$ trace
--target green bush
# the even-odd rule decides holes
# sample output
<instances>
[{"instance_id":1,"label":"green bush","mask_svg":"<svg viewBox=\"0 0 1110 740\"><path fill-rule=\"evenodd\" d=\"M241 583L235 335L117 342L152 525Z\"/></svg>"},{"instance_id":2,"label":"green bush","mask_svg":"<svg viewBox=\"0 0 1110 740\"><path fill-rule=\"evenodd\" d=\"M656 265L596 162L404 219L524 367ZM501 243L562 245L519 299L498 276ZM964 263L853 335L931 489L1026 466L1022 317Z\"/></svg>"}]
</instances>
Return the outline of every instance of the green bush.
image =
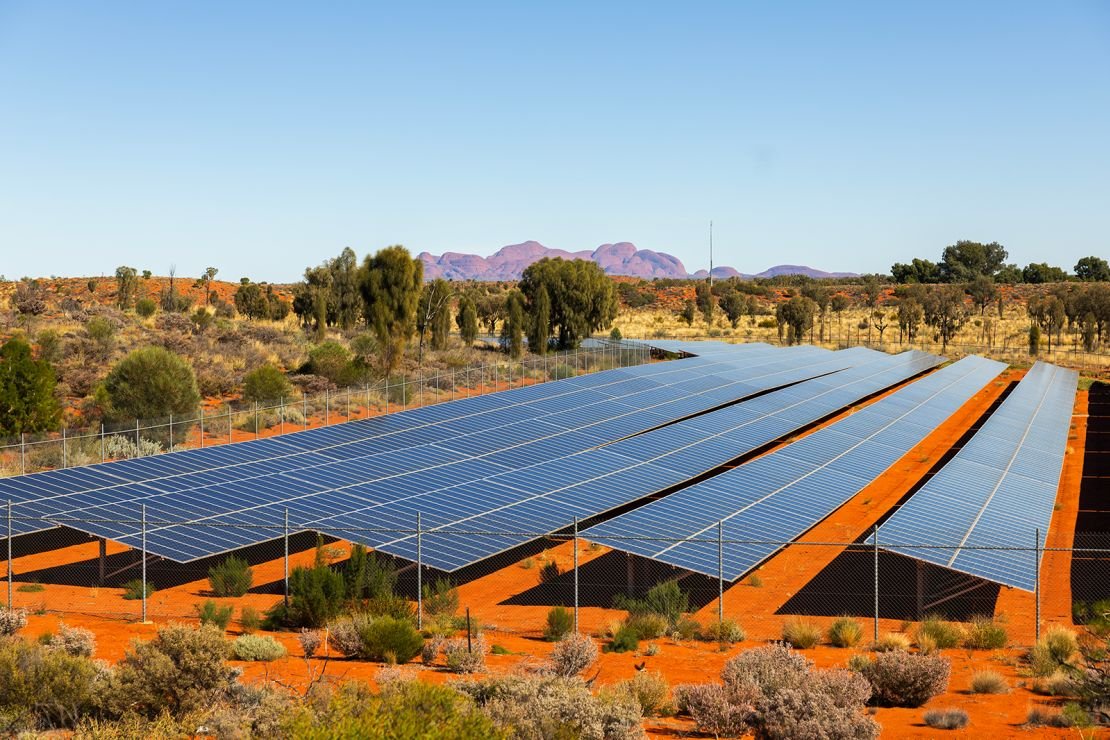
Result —
<instances>
[{"instance_id":1,"label":"green bush","mask_svg":"<svg viewBox=\"0 0 1110 740\"><path fill-rule=\"evenodd\" d=\"M979 671L972 676L970 684L970 689L973 694L1002 694L1008 691L1009 687L1004 677L1000 674L994 671Z\"/></svg>"},{"instance_id":2,"label":"green bush","mask_svg":"<svg viewBox=\"0 0 1110 740\"><path fill-rule=\"evenodd\" d=\"M207 600L201 605L195 607L201 625L209 625L217 627L222 631L226 631L233 615L233 607L229 605L221 605L212 600Z\"/></svg>"},{"instance_id":3,"label":"green bush","mask_svg":"<svg viewBox=\"0 0 1110 740\"><path fill-rule=\"evenodd\" d=\"M126 600L139 600L143 598L144 594L144 582L140 579L135 579L122 584L123 591L122 598ZM145 585L145 596L149 598L156 590L155 586L148 581Z\"/></svg>"},{"instance_id":4,"label":"green bush","mask_svg":"<svg viewBox=\"0 0 1110 740\"><path fill-rule=\"evenodd\" d=\"M644 671L639 671L630 679L620 682L617 686L617 690L631 696L639 706L643 717L648 717L656 715L666 706L670 696L670 686L662 674L657 672L651 673Z\"/></svg>"},{"instance_id":5,"label":"green bush","mask_svg":"<svg viewBox=\"0 0 1110 740\"><path fill-rule=\"evenodd\" d=\"M459 593L447 579L436 579L435 583L428 583L423 585L422 593L423 597L423 608L426 615L433 616L444 615L453 616L459 608Z\"/></svg>"},{"instance_id":6,"label":"green bush","mask_svg":"<svg viewBox=\"0 0 1110 740\"><path fill-rule=\"evenodd\" d=\"M1035 676L1049 676L1055 673L1063 667L1070 665L1079 649L1077 637L1074 631L1058 626L1048 628L1040 639L1029 652L1028 659L1031 670Z\"/></svg>"},{"instance_id":7,"label":"green bush","mask_svg":"<svg viewBox=\"0 0 1110 740\"><path fill-rule=\"evenodd\" d=\"M241 609L239 622L242 630L245 634L252 634L262 627L262 617L255 608L249 606L245 606Z\"/></svg>"},{"instance_id":8,"label":"green bush","mask_svg":"<svg viewBox=\"0 0 1110 740\"><path fill-rule=\"evenodd\" d=\"M157 304L151 298L141 298L135 305L136 313L143 318L148 318L154 315L157 309Z\"/></svg>"},{"instance_id":9,"label":"green bush","mask_svg":"<svg viewBox=\"0 0 1110 740\"><path fill-rule=\"evenodd\" d=\"M821 631L819 627L811 622L799 619L791 619L784 624L782 630L782 637L785 642L796 649L809 649L817 645L821 638Z\"/></svg>"},{"instance_id":10,"label":"green bush","mask_svg":"<svg viewBox=\"0 0 1110 740\"><path fill-rule=\"evenodd\" d=\"M271 636L243 635L232 641L232 652L237 659L245 661L254 661L269 662L283 657L286 653L285 647Z\"/></svg>"},{"instance_id":11,"label":"green bush","mask_svg":"<svg viewBox=\"0 0 1110 740\"><path fill-rule=\"evenodd\" d=\"M558 578L561 574L558 564L553 560L549 560L544 563L539 570L538 575L540 583L548 583L553 581Z\"/></svg>"},{"instance_id":12,"label":"green bush","mask_svg":"<svg viewBox=\"0 0 1110 740\"><path fill-rule=\"evenodd\" d=\"M576 675L587 669L597 660L598 654L597 646L590 637L582 634L569 633L557 642L550 655L550 664L552 672L557 675L567 677Z\"/></svg>"},{"instance_id":13,"label":"green bush","mask_svg":"<svg viewBox=\"0 0 1110 740\"><path fill-rule=\"evenodd\" d=\"M87 657L75 656L63 650L53 649L18 639L0 640L0 722L5 722L4 732L15 736L17 729L33 730L38 729L71 727L81 715L93 712L105 687L106 673Z\"/></svg>"},{"instance_id":14,"label":"green bush","mask_svg":"<svg viewBox=\"0 0 1110 740\"><path fill-rule=\"evenodd\" d=\"M827 633L827 637L829 641L833 646L842 648L853 647L859 643L863 636L863 630L859 623L848 617L841 617L834 621Z\"/></svg>"},{"instance_id":15,"label":"green bush","mask_svg":"<svg viewBox=\"0 0 1110 740\"><path fill-rule=\"evenodd\" d=\"M300 566L293 569L289 578L290 599L288 608L280 601L267 613L266 628L279 626L319 628L338 615L344 606L345 594L344 577L322 562L310 567Z\"/></svg>"},{"instance_id":16,"label":"green bush","mask_svg":"<svg viewBox=\"0 0 1110 740\"><path fill-rule=\"evenodd\" d=\"M165 711L177 718L189 712L208 708L235 688L238 672L226 664L230 645L219 630L210 626L195 628L183 625L170 625L160 629L153 641L133 643L111 677L105 700L107 710L116 716L133 713L152 718Z\"/></svg>"},{"instance_id":17,"label":"green bush","mask_svg":"<svg viewBox=\"0 0 1110 740\"><path fill-rule=\"evenodd\" d=\"M649 614L659 615L666 619L669 625L676 625L682 617L689 609L689 596L680 590L677 581L671 580L659 584L649 589L642 599L631 598L619 593L614 600L614 606L619 609L624 609L633 617Z\"/></svg>"},{"instance_id":18,"label":"green bush","mask_svg":"<svg viewBox=\"0 0 1110 740\"><path fill-rule=\"evenodd\" d=\"M629 652L637 650L639 646L639 636L635 630L623 625L613 636L607 648L609 652Z\"/></svg>"},{"instance_id":19,"label":"green bush","mask_svg":"<svg viewBox=\"0 0 1110 740\"><path fill-rule=\"evenodd\" d=\"M923 639L938 649L946 649L958 647L963 639L964 635L963 630L957 625L948 623L936 617L928 617L919 626L916 633L916 638L920 646Z\"/></svg>"},{"instance_id":20,"label":"green bush","mask_svg":"<svg viewBox=\"0 0 1110 740\"><path fill-rule=\"evenodd\" d=\"M738 622L727 618L719 622L714 621L706 625L702 633L703 640L728 644L734 644L746 640L746 634L742 626Z\"/></svg>"},{"instance_id":21,"label":"green bush","mask_svg":"<svg viewBox=\"0 0 1110 740\"><path fill-rule=\"evenodd\" d=\"M355 543L351 548L349 558L344 567L344 574L347 596L357 600L367 599L372 601L393 598L398 574L384 558L380 558L376 553L369 551L363 545Z\"/></svg>"},{"instance_id":22,"label":"green bush","mask_svg":"<svg viewBox=\"0 0 1110 740\"><path fill-rule=\"evenodd\" d=\"M209 581L212 592L215 596L226 597L241 597L251 588L253 580L253 571L247 561L239 557L231 556L219 564L212 566L209 570Z\"/></svg>"},{"instance_id":23,"label":"green bush","mask_svg":"<svg viewBox=\"0 0 1110 740\"><path fill-rule=\"evenodd\" d=\"M150 419L166 417L170 415L185 416L195 413L200 397L193 369L185 359L159 346L149 346L133 351L110 370L103 384L108 404L108 416L110 420L132 422L136 419Z\"/></svg>"},{"instance_id":24,"label":"green bush","mask_svg":"<svg viewBox=\"0 0 1110 740\"><path fill-rule=\"evenodd\" d=\"M278 368L272 365L262 365L244 375L243 380L243 400L254 403L277 402L283 399L289 400L293 394L293 389L285 374Z\"/></svg>"},{"instance_id":25,"label":"green bush","mask_svg":"<svg viewBox=\"0 0 1110 740\"><path fill-rule=\"evenodd\" d=\"M624 622L624 628L633 631L639 639L644 640L656 639L666 634L669 626L668 620L663 615L652 613L630 615Z\"/></svg>"},{"instance_id":26,"label":"green bush","mask_svg":"<svg viewBox=\"0 0 1110 740\"><path fill-rule=\"evenodd\" d=\"M549 610L546 619L546 626L544 632L544 638L550 641L558 641L573 630L573 615L567 608L560 606L556 606Z\"/></svg>"},{"instance_id":27,"label":"green bush","mask_svg":"<svg viewBox=\"0 0 1110 740\"><path fill-rule=\"evenodd\" d=\"M414 627L410 621L396 619L389 617L380 617L359 626L358 631L360 642L360 657L368 660L400 664L407 663L421 653L424 643L424 638Z\"/></svg>"},{"instance_id":28,"label":"green bush","mask_svg":"<svg viewBox=\"0 0 1110 740\"><path fill-rule=\"evenodd\" d=\"M1007 643L1007 632L1003 626L990 618L980 617L972 620L966 634L964 641L964 646L969 649L976 649L983 650L1004 648Z\"/></svg>"},{"instance_id":29,"label":"green bush","mask_svg":"<svg viewBox=\"0 0 1110 740\"><path fill-rule=\"evenodd\" d=\"M941 694L947 690L951 667L948 659L938 655L913 654L901 651L878 653L873 660L864 660L859 667L860 672L872 686L872 702L881 706L906 707L919 707L934 696Z\"/></svg>"}]
</instances>

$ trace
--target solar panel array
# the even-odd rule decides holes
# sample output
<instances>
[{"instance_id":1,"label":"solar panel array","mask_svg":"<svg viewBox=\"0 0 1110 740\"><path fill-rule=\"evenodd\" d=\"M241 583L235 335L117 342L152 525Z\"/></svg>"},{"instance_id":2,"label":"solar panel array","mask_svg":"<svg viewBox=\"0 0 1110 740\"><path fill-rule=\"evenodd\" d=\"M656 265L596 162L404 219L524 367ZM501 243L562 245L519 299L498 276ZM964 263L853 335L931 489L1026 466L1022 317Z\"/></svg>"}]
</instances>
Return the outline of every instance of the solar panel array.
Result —
<instances>
[{"instance_id":1,"label":"solar panel array","mask_svg":"<svg viewBox=\"0 0 1110 740\"><path fill-rule=\"evenodd\" d=\"M875 353L826 351L813 348L782 350L755 344L734 346L729 354L608 371L341 425L252 442L0 480L0 497L17 501L16 533L35 531L58 523L134 546L138 542L140 505L146 504L150 521L202 521L211 527L152 527L148 532L148 552L184 562L270 539L276 533L260 530L258 526L280 526L287 506L298 530L310 519L363 507L381 490L401 499L451 483L476 480L526 464L562 456L633 434L759 391L848 367Z\"/></svg>"},{"instance_id":2,"label":"solar panel array","mask_svg":"<svg viewBox=\"0 0 1110 740\"><path fill-rule=\"evenodd\" d=\"M723 577L733 582L775 552L784 543L792 541L841 506L903 456L1004 369L1004 364L977 357L967 357L902 389L817 432L776 451L586 530L582 535L593 542L714 577L719 576L718 523L722 522L723 538L730 543L724 549Z\"/></svg>"},{"instance_id":3,"label":"solar panel array","mask_svg":"<svg viewBox=\"0 0 1110 740\"><path fill-rule=\"evenodd\" d=\"M865 397L938 365L943 359L916 351L894 356L880 355L857 367L780 390L723 409L576 455L454 486L398 504L395 500L355 513L312 523L312 528L327 532L335 524L356 529L378 525L411 528L419 511L428 530L421 540L423 562L446 571L454 571L550 532L570 527L576 519L594 517L691 479L799 429ZM407 559L416 559L416 537L383 534L377 538L364 532L351 532L347 535L385 552Z\"/></svg>"},{"instance_id":4,"label":"solar panel array","mask_svg":"<svg viewBox=\"0 0 1110 740\"><path fill-rule=\"evenodd\" d=\"M1001 584L1032 591L1036 584L1035 532L1039 529L1042 543L1048 532L1064 459L1078 375L1074 372L1039 361L964 447L879 529L879 543L885 549ZM914 548L912 544L931 546Z\"/></svg>"}]
</instances>

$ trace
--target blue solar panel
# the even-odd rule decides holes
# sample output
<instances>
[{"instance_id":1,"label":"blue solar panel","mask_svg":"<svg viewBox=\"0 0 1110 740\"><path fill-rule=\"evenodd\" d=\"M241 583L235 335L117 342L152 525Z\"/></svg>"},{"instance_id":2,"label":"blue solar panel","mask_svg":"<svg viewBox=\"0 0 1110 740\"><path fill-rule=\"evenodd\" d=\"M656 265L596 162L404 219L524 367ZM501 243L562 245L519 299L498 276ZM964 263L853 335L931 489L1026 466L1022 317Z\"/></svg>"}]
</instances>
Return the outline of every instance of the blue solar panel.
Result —
<instances>
[{"instance_id":1,"label":"blue solar panel","mask_svg":"<svg viewBox=\"0 0 1110 740\"><path fill-rule=\"evenodd\" d=\"M857 493L930 433L939 419L947 418L1005 368L1003 364L971 356L920 380L830 426L763 457L682 490L587 530L583 535L595 542L711 576L718 576L717 526L721 521L726 541L723 577L732 582L775 552L784 543L794 540Z\"/></svg>"},{"instance_id":2,"label":"blue solar panel","mask_svg":"<svg viewBox=\"0 0 1110 740\"><path fill-rule=\"evenodd\" d=\"M1032 591L1036 584L1035 534L1039 529L1042 546L1049 530L1067 443L1077 379L1077 372L1038 362L966 445L879 529L879 544L885 549L1001 584ZM945 546L952 549L927 548L922 545Z\"/></svg>"}]
</instances>

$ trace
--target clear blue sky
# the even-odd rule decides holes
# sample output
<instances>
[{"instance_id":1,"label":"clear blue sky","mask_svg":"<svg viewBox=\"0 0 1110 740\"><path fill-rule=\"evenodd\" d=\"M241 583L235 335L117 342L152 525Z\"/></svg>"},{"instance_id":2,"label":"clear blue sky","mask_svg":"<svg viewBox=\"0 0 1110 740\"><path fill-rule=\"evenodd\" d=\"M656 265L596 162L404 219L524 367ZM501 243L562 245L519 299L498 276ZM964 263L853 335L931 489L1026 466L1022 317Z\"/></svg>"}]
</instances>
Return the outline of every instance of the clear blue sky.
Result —
<instances>
[{"instance_id":1,"label":"clear blue sky","mask_svg":"<svg viewBox=\"0 0 1110 740\"><path fill-rule=\"evenodd\" d=\"M1110 4L1101 2L1019 3L551 3L0 2L0 272L8 276L110 274L118 264L194 276L212 264L228 279L288 280L349 244L361 255L396 242L418 251L482 253L528 239L575 251L622 239L679 256L691 271L706 265L706 222L716 223L717 262L751 272L784 262L868 272L918 255L936 259L944 245L961 238L1001 241L1017 263L1045 260L1069 268L1084 254L1110 255Z\"/></svg>"}]
</instances>

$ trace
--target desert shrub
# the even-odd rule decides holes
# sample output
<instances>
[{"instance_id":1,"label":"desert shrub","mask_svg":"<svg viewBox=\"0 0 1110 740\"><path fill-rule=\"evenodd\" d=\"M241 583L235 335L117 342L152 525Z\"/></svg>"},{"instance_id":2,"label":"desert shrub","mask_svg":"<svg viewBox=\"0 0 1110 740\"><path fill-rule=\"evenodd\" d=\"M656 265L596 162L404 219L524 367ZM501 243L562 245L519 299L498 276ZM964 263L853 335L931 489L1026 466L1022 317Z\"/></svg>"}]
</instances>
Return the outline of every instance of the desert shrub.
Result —
<instances>
[{"instance_id":1,"label":"desert shrub","mask_svg":"<svg viewBox=\"0 0 1110 740\"><path fill-rule=\"evenodd\" d=\"M285 374L278 367L268 364L257 367L243 376L243 400L249 402L272 402L290 398L293 394L292 386Z\"/></svg>"},{"instance_id":2,"label":"desert shrub","mask_svg":"<svg viewBox=\"0 0 1110 740\"><path fill-rule=\"evenodd\" d=\"M358 655L361 648L361 639L359 635L359 628L363 622L369 622L371 616L359 613L335 619L327 624L327 637L329 645L338 652L347 657L353 657Z\"/></svg>"},{"instance_id":3,"label":"desert shrub","mask_svg":"<svg viewBox=\"0 0 1110 740\"><path fill-rule=\"evenodd\" d=\"M749 728L749 724L755 717L755 706L752 700L739 700L733 691L720 684L693 684L676 686L674 692L677 708L689 714L700 732L711 734L716 737L727 736L742 736Z\"/></svg>"},{"instance_id":4,"label":"desert shrub","mask_svg":"<svg viewBox=\"0 0 1110 740\"><path fill-rule=\"evenodd\" d=\"M538 572L538 578L540 583L548 583L557 579L561 574L558 564L553 560L549 560L542 565Z\"/></svg>"},{"instance_id":5,"label":"desert shrub","mask_svg":"<svg viewBox=\"0 0 1110 740\"><path fill-rule=\"evenodd\" d=\"M804 681L812 665L810 661L784 644L777 643L747 650L726 662L721 675L726 686L732 691L741 691L747 688L762 693L772 693L784 688L795 686Z\"/></svg>"},{"instance_id":6,"label":"desert shrub","mask_svg":"<svg viewBox=\"0 0 1110 740\"><path fill-rule=\"evenodd\" d=\"M219 629L208 626L196 628L183 625L170 625L160 629L153 640L146 642L134 642L111 676L109 689L106 694L106 703L110 712L117 715L131 712L150 717L156 716L163 711L175 716L210 706L234 689L238 672L226 664L229 646Z\"/></svg>"},{"instance_id":7,"label":"desert shrub","mask_svg":"<svg viewBox=\"0 0 1110 740\"><path fill-rule=\"evenodd\" d=\"M730 619L725 619L720 621L714 621L706 625L702 632L703 638L708 641L718 642L728 644L734 644L746 640L746 634L742 626L734 620Z\"/></svg>"},{"instance_id":8,"label":"desert shrub","mask_svg":"<svg viewBox=\"0 0 1110 740\"><path fill-rule=\"evenodd\" d=\"M989 618L980 617L972 620L964 638L964 646L969 649L977 649L984 650L1005 648L1008 639L1005 627L994 620Z\"/></svg>"},{"instance_id":9,"label":"desert shrub","mask_svg":"<svg viewBox=\"0 0 1110 740\"><path fill-rule=\"evenodd\" d=\"M760 737L769 740L860 740L877 738L881 728L875 720L862 712L864 702L854 703L859 692L850 692L849 698L840 696L830 690L830 685L812 684L808 683L765 695L757 704L757 720Z\"/></svg>"},{"instance_id":10,"label":"desert shrub","mask_svg":"<svg viewBox=\"0 0 1110 740\"><path fill-rule=\"evenodd\" d=\"M1036 676L1031 683L1031 690L1037 694L1057 697L1074 695L1075 687L1071 676L1059 670L1047 676Z\"/></svg>"},{"instance_id":11,"label":"desert shrub","mask_svg":"<svg viewBox=\"0 0 1110 740\"><path fill-rule=\"evenodd\" d=\"M217 596L224 597L236 597L243 596L251 587L253 579L253 570L245 560L235 556L231 556L219 564L212 566L209 570L209 581L212 593Z\"/></svg>"},{"instance_id":12,"label":"desert shrub","mask_svg":"<svg viewBox=\"0 0 1110 740\"><path fill-rule=\"evenodd\" d=\"M420 657L424 665L433 665L442 651L444 646L448 639L441 636L433 636L425 640Z\"/></svg>"},{"instance_id":13,"label":"desert shrub","mask_svg":"<svg viewBox=\"0 0 1110 740\"><path fill-rule=\"evenodd\" d=\"M398 575L396 570L383 558L372 552L368 552L364 545L354 543L351 548L344 570L346 593L349 598L358 600L365 599L374 600L393 597Z\"/></svg>"},{"instance_id":14,"label":"desert shrub","mask_svg":"<svg viewBox=\"0 0 1110 740\"><path fill-rule=\"evenodd\" d=\"M1074 695L1077 700L1076 709L1070 710L1066 705L1063 713L1078 725L1084 725L1092 717L1101 724L1110 724L1110 632L1094 632L1087 635L1079 644L1078 666L1067 669L1074 683Z\"/></svg>"},{"instance_id":15,"label":"desert shrub","mask_svg":"<svg viewBox=\"0 0 1110 740\"><path fill-rule=\"evenodd\" d=\"M512 651L499 644L493 644L490 651L492 655L513 655Z\"/></svg>"},{"instance_id":16,"label":"desert shrub","mask_svg":"<svg viewBox=\"0 0 1110 740\"><path fill-rule=\"evenodd\" d=\"M919 707L932 697L946 692L950 673L950 661L942 656L916 654L899 651L878 654L861 666L860 672L872 687L872 702L880 706L909 707Z\"/></svg>"},{"instance_id":17,"label":"desert shrub","mask_svg":"<svg viewBox=\"0 0 1110 740\"><path fill-rule=\"evenodd\" d=\"M434 583L424 584L422 591L424 612L430 616L445 615L452 616L457 612L459 605L459 597L458 592L447 579L437 579Z\"/></svg>"},{"instance_id":18,"label":"desert shrub","mask_svg":"<svg viewBox=\"0 0 1110 740\"><path fill-rule=\"evenodd\" d=\"M545 639L552 641L556 641L561 639L573 629L573 615L567 608L560 606L556 606L549 610L546 619L546 623L544 634Z\"/></svg>"},{"instance_id":19,"label":"desert shrub","mask_svg":"<svg viewBox=\"0 0 1110 740\"><path fill-rule=\"evenodd\" d=\"M242 631L246 634L252 634L262 627L262 617L255 608L249 606L245 606L241 608L239 621Z\"/></svg>"},{"instance_id":20,"label":"desert shrub","mask_svg":"<svg viewBox=\"0 0 1110 740\"><path fill-rule=\"evenodd\" d=\"M957 625L951 624L935 617L929 617L922 622L917 631L916 638L920 647L923 639L930 640L932 645L935 649L946 649L959 647L964 635L963 630Z\"/></svg>"},{"instance_id":21,"label":"desert shrub","mask_svg":"<svg viewBox=\"0 0 1110 740\"><path fill-rule=\"evenodd\" d=\"M1061 713L1053 712L1048 711L1040 707L1033 707L1027 712L1026 723L1029 727L1041 727L1068 728L1073 726L1069 718Z\"/></svg>"},{"instance_id":22,"label":"desert shrub","mask_svg":"<svg viewBox=\"0 0 1110 740\"><path fill-rule=\"evenodd\" d=\"M670 625L666 617L655 613L644 613L629 616L625 621L624 628L633 631L640 640L650 639L656 639L666 634Z\"/></svg>"},{"instance_id":23,"label":"desert shrub","mask_svg":"<svg viewBox=\"0 0 1110 740\"><path fill-rule=\"evenodd\" d=\"M631 652L639 649L639 636L635 630L623 625L613 635L607 647L607 651L620 653L625 652Z\"/></svg>"},{"instance_id":24,"label":"desert shrub","mask_svg":"<svg viewBox=\"0 0 1110 740\"><path fill-rule=\"evenodd\" d=\"M859 643L863 636L863 630L859 623L848 617L841 617L834 621L827 632L827 637L829 641L833 646L842 648L853 647Z\"/></svg>"},{"instance_id":25,"label":"desert shrub","mask_svg":"<svg viewBox=\"0 0 1110 740\"><path fill-rule=\"evenodd\" d=\"M452 673L473 673L481 671L485 668L485 655L487 648L484 638L480 637L471 640L469 646L466 638L454 638L445 641L442 646L446 666Z\"/></svg>"},{"instance_id":26,"label":"desert shrub","mask_svg":"<svg viewBox=\"0 0 1110 740\"><path fill-rule=\"evenodd\" d=\"M314 630L302 629L298 635L298 641L301 647L303 655L307 658L311 658L315 656L319 649L323 641L320 631Z\"/></svg>"},{"instance_id":27,"label":"desert shrub","mask_svg":"<svg viewBox=\"0 0 1110 740\"><path fill-rule=\"evenodd\" d=\"M1079 649L1078 640L1074 631L1062 627L1054 626L1045 631L1041 638L1030 651L1027 657L1031 670L1035 676L1048 676L1057 672L1061 667L1070 665Z\"/></svg>"},{"instance_id":28,"label":"desert shrub","mask_svg":"<svg viewBox=\"0 0 1110 740\"><path fill-rule=\"evenodd\" d=\"M318 563L312 567L295 567L290 575L289 582L290 598L288 608L280 601L267 614L267 627L283 626L316 628L322 626L339 614L344 605L345 585L343 577L323 563Z\"/></svg>"},{"instance_id":29,"label":"desert shrub","mask_svg":"<svg viewBox=\"0 0 1110 740\"><path fill-rule=\"evenodd\" d=\"M360 640L359 656L364 659L381 662L404 664L421 654L425 639L408 620L401 620L390 617L379 617L357 627Z\"/></svg>"},{"instance_id":30,"label":"desert shrub","mask_svg":"<svg viewBox=\"0 0 1110 740\"><path fill-rule=\"evenodd\" d=\"M63 650L56 650L18 639L0 640L0 721L5 725L4 732L15 736L18 729L39 729L71 726L81 715L94 712L105 683L106 673L92 661L84 657L73 656Z\"/></svg>"},{"instance_id":31,"label":"desert shrub","mask_svg":"<svg viewBox=\"0 0 1110 740\"><path fill-rule=\"evenodd\" d=\"M970 684L970 689L972 693L979 694L1000 694L1005 693L1010 689L1004 677L1000 674L994 671L980 671L973 674Z\"/></svg>"},{"instance_id":32,"label":"desert shrub","mask_svg":"<svg viewBox=\"0 0 1110 740\"><path fill-rule=\"evenodd\" d=\"M953 730L962 729L967 726L969 719L967 712L961 709L950 708L939 710L929 710L923 715L923 720L927 726L934 729L947 730Z\"/></svg>"},{"instance_id":33,"label":"desert shrub","mask_svg":"<svg viewBox=\"0 0 1110 740\"><path fill-rule=\"evenodd\" d=\"M9 608L5 606L0 606L0 636L10 636L15 634L21 629L26 626L27 620L27 613L25 609L15 608Z\"/></svg>"},{"instance_id":34,"label":"desert shrub","mask_svg":"<svg viewBox=\"0 0 1110 740\"><path fill-rule=\"evenodd\" d=\"M237 659L245 661L254 661L269 662L282 657L287 653L284 647L271 636L243 635L236 638L232 643L232 652Z\"/></svg>"},{"instance_id":35,"label":"desert shrub","mask_svg":"<svg viewBox=\"0 0 1110 740\"><path fill-rule=\"evenodd\" d=\"M194 607L197 613L199 620L202 625L209 625L217 627L222 631L227 629L233 615L233 607L229 605L221 605L212 600L206 600L202 605Z\"/></svg>"},{"instance_id":36,"label":"desert shrub","mask_svg":"<svg viewBox=\"0 0 1110 740\"><path fill-rule=\"evenodd\" d=\"M1073 618L1075 623L1084 625L1094 632L1104 632L1110 629L1110 598L1097 601L1089 602L1077 601L1073 603Z\"/></svg>"},{"instance_id":37,"label":"desert shrub","mask_svg":"<svg viewBox=\"0 0 1110 740\"><path fill-rule=\"evenodd\" d=\"M911 646L911 641L909 637L902 633L894 632L888 632L883 634L877 642L871 648L876 652L888 652L896 650L908 651Z\"/></svg>"},{"instance_id":38,"label":"desert shrub","mask_svg":"<svg viewBox=\"0 0 1110 740\"><path fill-rule=\"evenodd\" d=\"M462 682L455 685L457 689L474 699L478 705L500 728L517 738L580 738L596 740L619 740L643 737L640 708L630 696L617 692L596 696L591 693L586 683L578 677L548 676L503 676L479 681Z\"/></svg>"},{"instance_id":39,"label":"desert shrub","mask_svg":"<svg viewBox=\"0 0 1110 740\"><path fill-rule=\"evenodd\" d=\"M157 309L157 305L154 300L147 298L142 298L137 301L135 305L136 312L140 317L147 318L153 316Z\"/></svg>"},{"instance_id":40,"label":"desert shrub","mask_svg":"<svg viewBox=\"0 0 1110 740\"><path fill-rule=\"evenodd\" d=\"M149 582L144 583L141 579L135 579L122 584L123 591L122 598L126 600L140 600L145 596L149 598L156 590L155 585Z\"/></svg>"},{"instance_id":41,"label":"desert shrub","mask_svg":"<svg viewBox=\"0 0 1110 740\"><path fill-rule=\"evenodd\" d=\"M654 586L646 592L645 596L640 599L628 597L623 594L618 594L614 600L614 607L628 611L630 616L635 617L651 614L658 615L666 619L669 625L674 626L689 609L689 596L679 588L677 581L669 580Z\"/></svg>"},{"instance_id":42,"label":"desert shrub","mask_svg":"<svg viewBox=\"0 0 1110 740\"><path fill-rule=\"evenodd\" d=\"M670 695L670 686L662 674L639 671L633 678L620 682L617 686L617 690L626 693L634 699L640 707L642 716L652 716L658 713L666 704Z\"/></svg>"},{"instance_id":43,"label":"desert shrub","mask_svg":"<svg viewBox=\"0 0 1110 740\"><path fill-rule=\"evenodd\" d=\"M814 623L795 618L788 621L783 625L782 634L784 642L797 649L808 649L814 647L820 642L821 634L820 628Z\"/></svg>"},{"instance_id":44,"label":"desert shrub","mask_svg":"<svg viewBox=\"0 0 1110 740\"><path fill-rule=\"evenodd\" d=\"M71 627L63 623L59 623L57 633L52 635L47 643L49 649L58 650L75 657L90 657L94 654L96 647L96 639L94 633L87 629L79 627Z\"/></svg>"},{"instance_id":45,"label":"desert shrub","mask_svg":"<svg viewBox=\"0 0 1110 740\"><path fill-rule=\"evenodd\" d=\"M701 625L694 619L687 617L681 617L672 628L670 636L674 639L691 640L698 638L702 630Z\"/></svg>"},{"instance_id":46,"label":"desert shrub","mask_svg":"<svg viewBox=\"0 0 1110 740\"><path fill-rule=\"evenodd\" d=\"M394 595L385 595L365 601L363 607L367 614L375 616L386 616L394 618L415 621L416 611L415 604L400 596ZM440 615L436 620L446 615Z\"/></svg>"},{"instance_id":47,"label":"desert shrub","mask_svg":"<svg viewBox=\"0 0 1110 740\"><path fill-rule=\"evenodd\" d=\"M551 670L555 675L567 677L576 675L590 667L597 660L598 652L596 644L586 635L571 633L566 635L556 643L549 657Z\"/></svg>"}]
</instances>

